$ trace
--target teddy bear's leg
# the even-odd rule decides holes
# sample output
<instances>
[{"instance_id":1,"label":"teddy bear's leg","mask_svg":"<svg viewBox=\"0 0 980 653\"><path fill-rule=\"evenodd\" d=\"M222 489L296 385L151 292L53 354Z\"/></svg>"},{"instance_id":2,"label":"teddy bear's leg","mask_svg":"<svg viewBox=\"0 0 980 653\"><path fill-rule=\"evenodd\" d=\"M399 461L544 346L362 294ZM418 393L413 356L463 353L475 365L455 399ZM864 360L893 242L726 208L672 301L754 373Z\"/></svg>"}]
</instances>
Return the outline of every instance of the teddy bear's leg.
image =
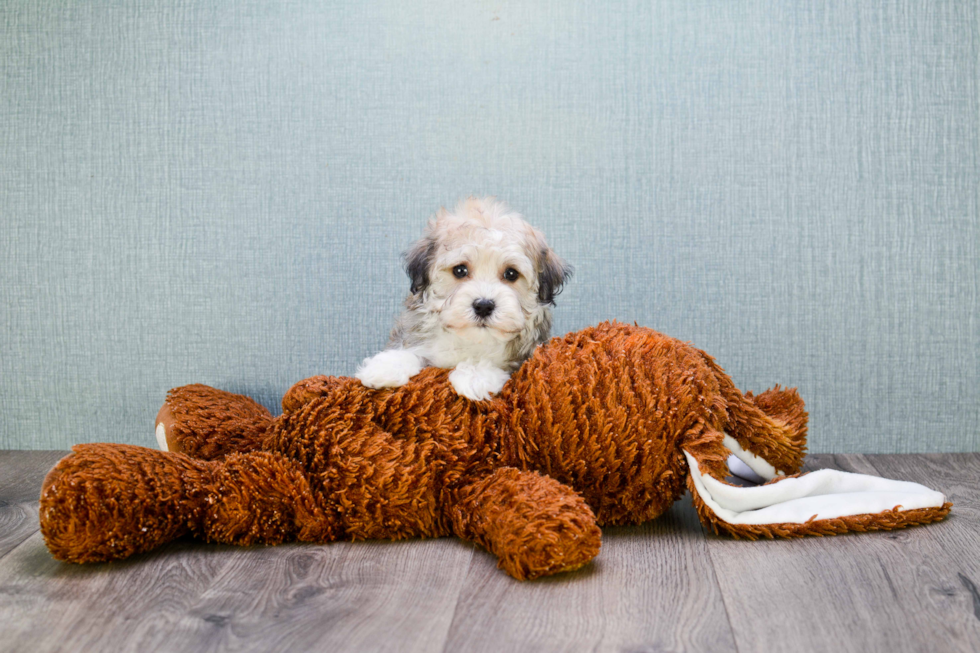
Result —
<instances>
[{"instance_id":1,"label":"teddy bear's leg","mask_svg":"<svg viewBox=\"0 0 980 653\"><path fill-rule=\"evenodd\" d=\"M239 545L262 544L276 544L293 540L322 543L336 540L342 531L334 514L324 507L322 492L311 484L297 462L279 454L266 452L254 452L245 454L232 454L214 465L210 482L207 488L206 506L202 517L201 530L204 537L210 541Z\"/></svg>"},{"instance_id":2,"label":"teddy bear's leg","mask_svg":"<svg viewBox=\"0 0 980 653\"><path fill-rule=\"evenodd\" d=\"M601 542L601 532L596 524L594 514L579 494L569 487L547 476L511 468L502 468L460 490L451 511L454 532L460 537L482 545L499 558L499 566L516 579L524 580L575 569L585 565L598 554Z\"/></svg>"},{"instance_id":3,"label":"teddy bear's leg","mask_svg":"<svg viewBox=\"0 0 980 653\"><path fill-rule=\"evenodd\" d=\"M265 434L273 420L269 411L248 397L223 391L203 385L197 384L175 388L169 391L156 419L156 437L161 450L185 454L195 458L213 460L233 452L247 452L261 448Z\"/></svg>"},{"instance_id":4,"label":"teddy bear's leg","mask_svg":"<svg viewBox=\"0 0 980 653\"><path fill-rule=\"evenodd\" d=\"M209 463L194 460L186 456L128 445L110 444L86 444L73 446L73 453L60 461L47 475L43 483L40 501L40 529L54 558L71 562L97 562L119 559L152 549L176 538L196 530L204 507L204 489L210 480Z\"/></svg>"},{"instance_id":5,"label":"teddy bear's leg","mask_svg":"<svg viewBox=\"0 0 980 653\"><path fill-rule=\"evenodd\" d=\"M54 558L72 562L96 562L113 560L148 551L187 533L212 541L243 545L255 543L273 544L292 539L323 542L335 539L338 531L332 516L321 510L317 497L296 463L273 453L232 454L217 462L198 461L184 455L128 445L96 444L78 445L48 473L43 485L40 512L41 531Z\"/></svg>"}]
</instances>

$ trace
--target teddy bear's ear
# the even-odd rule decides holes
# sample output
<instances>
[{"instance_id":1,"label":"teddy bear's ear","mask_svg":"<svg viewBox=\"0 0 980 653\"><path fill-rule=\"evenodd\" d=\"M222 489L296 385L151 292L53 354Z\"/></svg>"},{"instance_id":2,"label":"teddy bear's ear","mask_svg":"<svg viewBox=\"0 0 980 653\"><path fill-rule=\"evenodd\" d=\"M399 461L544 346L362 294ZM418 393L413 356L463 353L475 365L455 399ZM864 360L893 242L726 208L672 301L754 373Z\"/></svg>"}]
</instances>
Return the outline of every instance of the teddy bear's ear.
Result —
<instances>
[{"instance_id":1,"label":"teddy bear's ear","mask_svg":"<svg viewBox=\"0 0 980 653\"><path fill-rule=\"evenodd\" d=\"M415 243L404 254L406 270L411 282L410 290L411 294L419 294L427 288L430 282L429 274L436 251L436 241L431 236L426 236Z\"/></svg>"},{"instance_id":2,"label":"teddy bear's ear","mask_svg":"<svg viewBox=\"0 0 980 653\"><path fill-rule=\"evenodd\" d=\"M701 471L698 459L685 449L690 471L688 481L694 504L702 523L717 532L744 539L833 535L853 531L888 530L939 521L947 515L952 505L944 495L919 484L829 469L791 476L782 476L773 471L771 482L753 487L734 486ZM754 454L740 450L732 453L744 462ZM755 471L765 477L769 476L760 464Z\"/></svg>"}]
</instances>

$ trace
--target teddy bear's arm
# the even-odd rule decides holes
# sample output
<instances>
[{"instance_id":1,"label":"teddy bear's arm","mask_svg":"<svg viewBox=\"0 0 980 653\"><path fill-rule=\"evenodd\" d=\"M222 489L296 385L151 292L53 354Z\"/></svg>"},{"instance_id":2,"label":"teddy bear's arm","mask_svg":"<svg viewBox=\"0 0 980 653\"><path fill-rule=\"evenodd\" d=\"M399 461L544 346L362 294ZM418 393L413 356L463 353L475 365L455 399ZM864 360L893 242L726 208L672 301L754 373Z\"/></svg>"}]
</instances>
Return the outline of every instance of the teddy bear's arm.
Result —
<instances>
[{"instance_id":1,"label":"teddy bear's arm","mask_svg":"<svg viewBox=\"0 0 980 653\"><path fill-rule=\"evenodd\" d=\"M331 376L317 375L302 380L292 385L282 398L281 404L284 413L292 413L297 412L304 406L315 399L335 393L339 387L347 384L360 383L354 380Z\"/></svg>"},{"instance_id":2,"label":"teddy bear's arm","mask_svg":"<svg viewBox=\"0 0 980 653\"><path fill-rule=\"evenodd\" d=\"M541 474L505 467L461 488L451 511L453 529L457 536L480 544L499 558L499 566L512 576L520 580L576 569L591 561L599 553L601 534L592 511L579 494L569 487Z\"/></svg>"}]
</instances>

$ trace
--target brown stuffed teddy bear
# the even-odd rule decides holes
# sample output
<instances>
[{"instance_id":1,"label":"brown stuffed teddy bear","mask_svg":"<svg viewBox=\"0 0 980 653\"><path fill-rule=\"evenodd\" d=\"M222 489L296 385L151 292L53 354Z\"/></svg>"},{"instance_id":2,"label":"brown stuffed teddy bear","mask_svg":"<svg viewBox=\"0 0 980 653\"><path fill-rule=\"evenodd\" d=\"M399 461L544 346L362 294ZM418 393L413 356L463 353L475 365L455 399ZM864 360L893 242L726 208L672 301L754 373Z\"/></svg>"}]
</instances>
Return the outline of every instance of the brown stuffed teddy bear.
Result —
<instances>
[{"instance_id":1,"label":"brown stuffed teddy bear","mask_svg":"<svg viewBox=\"0 0 980 653\"><path fill-rule=\"evenodd\" d=\"M475 402L456 395L443 369L426 368L406 386L372 391L353 378L315 377L296 384L282 400L284 413L276 419L251 399L196 384L171 390L158 417L158 435L168 452L121 444L79 444L46 475L41 496L40 527L53 556L71 562L109 561L150 550L185 534L228 544L275 544L292 540L323 543L343 539L457 536L480 544L499 557L499 565L514 578L526 579L578 568L599 554L601 525L639 523L660 516L688 487L703 523L722 533L748 538L838 533L850 530L888 529L940 520L951 508L942 495L918 485L826 470L796 477L804 456L807 414L796 391L776 388L755 396L741 393L711 357L696 348L644 328L608 322L541 345L492 400ZM761 476L779 480L752 489L724 484L731 453Z\"/></svg>"}]
</instances>

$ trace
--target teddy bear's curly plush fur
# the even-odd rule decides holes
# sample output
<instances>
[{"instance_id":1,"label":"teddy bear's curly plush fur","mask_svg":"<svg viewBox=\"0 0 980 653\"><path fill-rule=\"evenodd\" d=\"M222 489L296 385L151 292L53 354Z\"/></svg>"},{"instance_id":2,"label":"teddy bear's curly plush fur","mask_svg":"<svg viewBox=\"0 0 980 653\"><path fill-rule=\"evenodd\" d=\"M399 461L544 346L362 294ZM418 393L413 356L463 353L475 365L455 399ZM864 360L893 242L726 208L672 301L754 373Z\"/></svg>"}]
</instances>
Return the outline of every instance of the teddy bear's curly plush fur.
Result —
<instances>
[{"instance_id":1,"label":"teddy bear's curly plush fur","mask_svg":"<svg viewBox=\"0 0 980 653\"><path fill-rule=\"evenodd\" d=\"M553 340L537 349L494 399L477 403L455 395L443 369L426 368L406 386L372 391L353 378L315 377L296 384L282 400L283 414L277 418L251 399L196 384L171 390L157 418L168 452L117 444L80 444L48 474L41 493L41 530L54 557L71 562L108 561L147 551L184 534L227 544L274 544L292 540L323 543L343 539L457 536L480 544L498 557L500 566L515 578L526 579L581 567L599 554L601 525L640 523L662 514L689 486L702 520L716 530L740 537L792 536L897 527L941 519L950 506L790 523L740 525L727 522L705 502L692 479L691 467L718 480L727 476L725 434L783 475L799 472L805 449L807 414L797 391L776 388L755 396L741 393L710 356L691 346L642 327L606 323Z\"/></svg>"}]
</instances>

